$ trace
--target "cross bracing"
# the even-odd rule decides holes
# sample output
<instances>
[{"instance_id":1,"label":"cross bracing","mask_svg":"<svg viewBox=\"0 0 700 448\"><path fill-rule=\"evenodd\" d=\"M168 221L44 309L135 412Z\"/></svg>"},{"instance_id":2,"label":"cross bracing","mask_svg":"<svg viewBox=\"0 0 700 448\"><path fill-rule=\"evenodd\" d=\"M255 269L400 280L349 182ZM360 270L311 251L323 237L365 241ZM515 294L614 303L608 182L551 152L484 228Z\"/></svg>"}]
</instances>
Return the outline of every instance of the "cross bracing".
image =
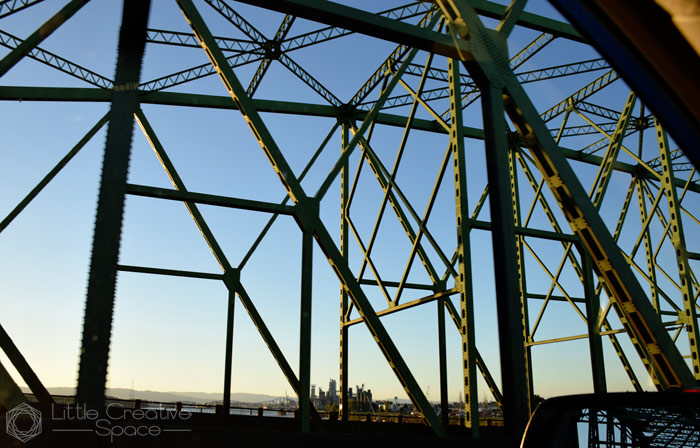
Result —
<instances>
[{"instance_id":1,"label":"cross bracing","mask_svg":"<svg viewBox=\"0 0 700 448\"><path fill-rule=\"evenodd\" d=\"M699 287L697 278L698 174L657 117L570 25L520 8L483 1L395 2L370 6L296 0L274 2L220 0L159 2L133 9L142 19L118 47L141 58L120 58L113 81L72 51L60 56L74 36L61 29L99 15L104 1L73 1L58 5L36 2L3 2L1 12L0 99L8 117L25 104L103 107L88 129L64 147L70 150L57 164L46 165L42 181L4 199L0 241L24 225L20 215L34 213L30 203L49 192L84 146L108 129L104 173L119 165L121 172L101 179L92 258L81 265L90 274L77 395L93 405L103 400L110 356L114 304L127 299L113 289L129 276L149 274L204 279L220 283L226 292L224 397L235 383L234 307L239 300L289 386L299 398L304 431L315 411L309 397L312 341L339 337L339 355L330 358L339 380L340 404L348 404L348 389L361 370L352 368L351 353L371 351L438 435L448 422L433 410L423 384L434 376L438 379L443 417L453 395L461 394L463 423L478 435L478 402L485 392L502 407L507 427L520 431L533 408L534 396L551 394L547 384L555 377L574 391L581 391L580 374L556 362L566 349L585 359L586 388L600 390L689 387L700 379L697 320ZM119 249L142 239L148 223L136 200L183 204L211 258L205 269L144 263ZM282 309L299 321L292 335L272 317L259 259L298 276L267 272L267 278L290 282ZM428 351L414 350L402 338L417 312L429 325L437 344ZM335 303L332 334L311 333L311 300ZM154 165L136 181L126 174L140 144L155 152ZM211 210L235 210L247 231L232 236ZM267 243L281 232L286 240L301 244L282 256ZM205 180L224 175L227 162L239 179L226 186ZM312 282L330 282L341 291L330 296L312 291ZM8 167L23 144L7 136ZM359 330L370 336L373 345L353 345ZM233 133L215 119L212 111L237 124ZM208 133L221 136L213 153L207 153ZM179 126L200 137L188 145ZM133 137L118 132L137 123ZM430 363L431 373L422 373L421 364ZM282 339L299 340L291 349ZM32 82L20 82L33 69ZM325 259L330 270L317 267Z\"/></svg>"}]
</instances>

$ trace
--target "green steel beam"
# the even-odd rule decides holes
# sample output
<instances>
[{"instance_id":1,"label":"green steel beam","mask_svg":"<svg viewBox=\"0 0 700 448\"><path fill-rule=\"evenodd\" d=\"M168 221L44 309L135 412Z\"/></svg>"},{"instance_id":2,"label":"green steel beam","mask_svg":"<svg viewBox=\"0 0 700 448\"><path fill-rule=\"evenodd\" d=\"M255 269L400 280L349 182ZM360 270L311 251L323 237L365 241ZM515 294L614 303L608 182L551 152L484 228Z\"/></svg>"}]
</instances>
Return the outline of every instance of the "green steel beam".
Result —
<instances>
[{"instance_id":1,"label":"green steel beam","mask_svg":"<svg viewBox=\"0 0 700 448\"><path fill-rule=\"evenodd\" d=\"M412 47L420 48L450 57L455 55L448 50L445 55L442 51L455 47L447 40L432 38L439 44L439 48L429 48L430 41L426 42L424 37L416 35L415 31L405 26L400 22L357 9L344 6L328 1L320 3L309 0L279 0L271 4L262 0L240 0L241 2L294 15L322 23L343 28L382 39L407 44ZM585 42L581 36L571 25L531 13L523 12L516 23L522 26L579 42ZM506 6L483 0L472 2L480 14L501 20L506 10Z\"/></svg>"},{"instance_id":2,"label":"green steel beam","mask_svg":"<svg viewBox=\"0 0 700 448\"><path fill-rule=\"evenodd\" d=\"M0 3L0 18L3 18L13 14L37 4L45 0L16 0L12 1L4 1Z\"/></svg>"},{"instance_id":3,"label":"green steel beam","mask_svg":"<svg viewBox=\"0 0 700 448\"><path fill-rule=\"evenodd\" d=\"M10 410L19 405L28 401L19 387L4 367L0 362L0 403L5 409Z\"/></svg>"},{"instance_id":4,"label":"green steel beam","mask_svg":"<svg viewBox=\"0 0 700 448\"><path fill-rule=\"evenodd\" d=\"M294 215L296 212L294 206L289 206L272 203L215 195L168 189L163 188L131 184L127 184L127 193L136 196L164 199L191 203L211 205L222 207L286 215Z\"/></svg>"},{"instance_id":5,"label":"green steel beam","mask_svg":"<svg viewBox=\"0 0 700 448\"><path fill-rule=\"evenodd\" d=\"M438 344L440 396L441 419L443 426L448 427L449 422L448 380L447 365L446 333L445 322L445 298L440 298L437 300Z\"/></svg>"},{"instance_id":6,"label":"green steel beam","mask_svg":"<svg viewBox=\"0 0 700 448\"><path fill-rule=\"evenodd\" d=\"M518 153L519 159L522 168L527 177L529 182L536 195L529 213L532 213L535 202L539 201L547 217L555 232L561 232L561 229L545 197L539 193L544 182L544 177L538 186L535 180L522 153ZM642 391L642 388L620 344L607 319L603 319L603 326L617 355L635 390ZM623 205L622 210L613 239L617 241L626 215L633 191L631 184ZM567 255L564 258L568 256L581 282L585 284L584 274L578 262L573 255L570 249L570 245L565 245L562 243ZM595 293L596 296L600 294L602 286L600 284ZM600 165L603 165L603 159L599 157ZM549 299L553 299L552 294L548 294ZM595 181L591 196L595 190ZM563 259L559 269L563 266ZM526 223L530 220L528 216ZM574 235L577 240L578 236Z\"/></svg>"},{"instance_id":7,"label":"green steel beam","mask_svg":"<svg viewBox=\"0 0 700 448\"><path fill-rule=\"evenodd\" d=\"M586 42L574 27L569 24L538 15L526 12L522 12L517 22L517 25L551 34L558 37L562 37L571 40L585 43ZM507 6L486 0L471 0L470 3L479 14L483 16L500 20L506 12Z\"/></svg>"},{"instance_id":8,"label":"green steel beam","mask_svg":"<svg viewBox=\"0 0 700 448\"><path fill-rule=\"evenodd\" d=\"M185 33L176 31L159 29L153 29L149 28L147 32L147 43L196 48L200 47L193 33ZM223 51L240 53L263 52L263 50L259 43L251 40L237 39L222 37L215 37Z\"/></svg>"},{"instance_id":9,"label":"green steel beam","mask_svg":"<svg viewBox=\"0 0 700 448\"><path fill-rule=\"evenodd\" d=\"M519 67L525 62L531 58L537 53L554 40L555 36L551 34L544 32L527 45L510 59L511 66L514 70Z\"/></svg>"},{"instance_id":10,"label":"green steel beam","mask_svg":"<svg viewBox=\"0 0 700 448\"><path fill-rule=\"evenodd\" d=\"M610 70L565 99L561 101L543 113L541 115L545 122L549 121L565 112L569 108L576 105L576 103L591 96L619 79L619 75L613 70Z\"/></svg>"},{"instance_id":11,"label":"green steel beam","mask_svg":"<svg viewBox=\"0 0 700 448\"><path fill-rule=\"evenodd\" d=\"M516 248L516 237L513 219L513 208L508 171L508 147L502 95L500 89L488 84L481 86L485 133L486 159L492 228L492 239L496 280L496 300L498 312L498 319L503 398L503 410L506 429L514 434L521 434L530 418L529 380L527 372L524 328L518 274L518 256Z\"/></svg>"},{"instance_id":12,"label":"green steel beam","mask_svg":"<svg viewBox=\"0 0 700 448\"><path fill-rule=\"evenodd\" d=\"M349 413L349 398L348 394L349 374L349 328L345 325L346 321L346 316L349 310L349 298L347 289L341 283L340 290L340 300L339 365L339 385L340 389L339 400L339 414L341 421L347 422ZM341 170L340 179L340 251L343 262L347 264L349 260L349 251L348 224L345 212L347 208L349 195L349 163L346 161ZM349 141L349 125L343 125L341 136L341 155L347 146Z\"/></svg>"},{"instance_id":13,"label":"green steel beam","mask_svg":"<svg viewBox=\"0 0 700 448\"><path fill-rule=\"evenodd\" d=\"M0 347L37 399L39 403L46 405L55 403L53 399L31 367L12 340L3 327L0 324Z\"/></svg>"},{"instance_id":14,"label":"green steel beam","mask_svg":"<svg viewBox=\"0 0 700 448\"><path fill-rule=\"evenodd\" d=\"M244 287L239 282L235 290L244 307L245 308L269 349L297 396L302 396L302 385L284 356L264 321L257 310ZM319 415L311 402L310 408L312 414L316 419Z\"/></svg>"},{"instance_id":15,"label":"green steel beam","mask_svg":"<svg viewBox=\"0 0 700 448\"><path fill-rule=\"evenodd\" d=\"M203 64L143 82L139 87L145 91L159 91L206 77L216 72L210 64ZM229 56L226 60L231 67L240 67L264 59L263 54L255 53L240 53Z\"/></svg>"},{"instance_id":16,"label":"green steel beam","mask_svg":"<svg viewBox=\"0 0 700 448\"><path fill-rule=\"evenodd\" d=\"M655 261L652 255L652 248L651 233L648 226L644 226L642 233L645 250L645 256L647 263L647 275L653 285L657 283L656 276ZM644 194L642 181L638 179L634 178L635 189L637 192L637 196L640 215L640 222L644 223L649 220L649 215L647 212L647 205ZM650 289L652 304L657 311L657 314L660 310L658 288L652 286Z\"/></svg>"},{"instance_id":17,"label":"green steel beam","mask_svg":"<svg viewBox=\"0 0 700 448\"><path fill-rule=\"evenodd\" d=\"M223 396L223 402L222 404L226 415L230 415L231 395L232 369L233 367L233 342L234 326L235 300L236 296L235 291L229 289L228 293L227 312L226 331L225 350L224 373ZM303 402L299 402L303 405Z\"/></svg>"},{"instance_id":18,"label":"green steel beam","mask_svg":"<svg viewBox=\"0 0 700 448\"><path fill-rule=\"evenodd\" d=\"M269 50L271 56L273 55L275 50L279 52L279 47L275 48L271 46L276 45L279 46L281 42L286 36L290 29L294 21L295 17L287 14L284 18L271 42L265 42L272 47ZM246 91L249 96L252 97L259 86L272 61L271 57L265 57L260 63ZM194 39L195 46L199 46L195 36Z\"/></svg>"},{"instance_id":19,"label":"green steel beam","mask_svg":"<svg viewBox=\"0 0 700 448\"><path fill-rule=\"evenodd\" d=\"M527 296L528 299L546 300L555 301L568 302L572 302L584 304L587 302L585 298L567 297L550 294L542 294L528 293Z\"/></svg>"},{"instance_id":20,"label":"green steel beam","mask_svg":"<svg viewBox=\"0 0 700 448\"><path fill-rule=\"evenodd\" d=\"M318 216L318 202L306 195L290 167L260 117L257 110L233 72L226 62L223 54L216 44L207 26L190 0L177 0L180 8L187 19L211 62L215 67L228 91L235 102L286 189L299 210L297 218L298 223L304 232L312 232L339 279L348 289L356 308L364 319L371 333L411 400L437 434L445 437L446 432L409 369L352 273L344 261L340 252Z\"/></svg>"},{"instance_id":21,"label":"green steel beam","mask_svg":"<svg viewBox=\"0 0 700 448\"><path fill-rule=\"evenodd\" d=\"M452 59L448 59L448 78L450 85L450 109L451 113L449 150L452 154L454 173L455 208L456 212L457 253L459 274L455 281L455 285L459 291L460 301L461 325L459 329L462 343L462 388L464 395L464 423L466 427L470 428L472 437L478 437L479 427L478 390L477 385L475 353L476 349L472 270L471 262L470 227L467 185L467 164L464 145L465 140L462 133L463 121L461 102L461 91L459 63Z\"/></svg>"},{"instance_id":22,"label":"green steel beam","mask_svg":"<svg viewBox=\"0 0 700 448\"><path fill-rule=\"evenodd\" d=\"M339 99L319 81L285 54L281 54L279 57L279 62L283 65L303 82L318 94L330 104L339 108L343 105L343 102Z\"/></svg>"},{"instance_id":23,"label":"green steel beam","mask_svg":"<svg viewBox=\"0 0 700 448\"><path fill-rule=\"evenodd\" d=\"M435 285L420 284L407 282L404 284L404 288L411 289L421 290L434 291ZM362 278L358 281L360 285L364 285L379 286L379 283L375 280ZM384 286L389 287L397 287L401 284L399 282L383 280L382 282Z\"/></svg>"},{"instance_id":24,"label":"green steel beam","mask_svg":"<svg viewBox=\"0 0 700 448\"><path fill-rule=\"evenodd\" d=\"M527 1L528 0L511 0L511 2L506 9L500 22L496 29L499 32L505 36L510 35L516 23L522 14Z\"/></svg>"},{"instance_id":25,"label":"green steel beam","mask_svg":"<svg viewBox=\"0 0 700 448\"><path fill-rule=\"evenodd\" d=\"M622 347L607 318L604 318L602 327L607 335L631 383L637 392L644 391ZM633 182L631 182L627 194L623 203L620 215L613 237L614 241L617 242L621 233L622 227L627 215L633 194ZM571 254L573 266L582 282L585 278L581 268ZM594 293L597 297L604 288L604 284L600 282ZM612 296L610 292L606 290L608 297ZM654 284L651 289L655 289Z\"/></svg>"},{"instance_id":26,"label":"green steel beam","mask_svg":"<svg viewBox=\"0 0 700 448\"><path fill-rule=\"evenodd\" d=\"M226 0L205 0L212 8L228 21L251 39L258 42L262 42L267 40L264 35L241 15L236 12L234 8L230 6Z\"/></svg>"},{"instance_id":27,"label":"green steel beam","mask_svg":"<svg viewBox=\"0 0 700 448\"><path fill-rule=\"evenodd\" d=\"M311 349L312 292L313 273L313 233L304 231L302 237L301 281L300 322L299 376L300 378L299 405L299 411L301 422L301 432L310 432L309 407L310 403Z\"/></svg>"},{"instance_id":28,"label":"green steel beam","mask_svg":"<svg viewBox=\"0 0 700 448\"><path fill-rule=\"evenodd\" d=\"M593 283L593 268L591 259L589 254L579 245L580 252L582 260L582 268L586 311L589 345L594 393L606 393L607 389L603 351L600 328L601 328L601 316L600 298L599 294L596 294L595 287Z\"/></svg>"},{"instance_id":29,"label":"green steel beam","mask_svg":"<svg viewBox=\"0 0 700 448\"><path fill-rule=\"evenodd\" d=\"M622 141L625 135L629 120L636 101L636 93L630 92L623 110L618 119L617 124L602 162L596 178L597 187L594 195L592 201L596 208L599 210L601 206L603 197L608 187L613 170L613 163L617 158L622 145Z\"/></svg>"},{"instance_id":30,"label":"green steel beam","mask_svg":"<svg viewBox=\"0 0 700 448\"><path fill-rule=\"evenodd\" d=\"M101 75L72 62L55 54L38 47L34 47L26 56L48 66L77 78L94 85L102 89L108 90L113 87L113 81ZM9 48L13 50L20 47L24 41L4 31L0 30L0 45Z\"/></svg>"},{"instance_id":31,"label":"green steel beam","mask_svg":"<svg viewBox=\"0 0 700 448\"><path fill-rule=\"evenodd\" d=\"M456 294L459 292L457 288L453 288L448 290L436 292L427 296L416 299L394 306L390 306L389 308L375 312L377 316L380 317L392 314L404 310L435 301L442 298L446 299L452 295ZM360 318L345 321L344 326L349 327L358 324L363 323L364 319L360 317Z\"/></svg>"},{"instance_id":32,"label":"green steel beam","mask_svg":"<svg viewBox=\"0 0 700 448\"><path fill-rule=\"evenodd\" d=\"M87 408L98 409L104 406L106 384L118 263L128 170L133 132L134 114L138 108L137 88L140 78L150 4L150 0L125 0L119 39L117 63L115 78L115 90L112 94L110 117L107 133L98 200L86 301L76 397L76 402L84 404ZM79 4L72 1L73 8Z\"/></svg>"},{"instance_id":33,"label":"green steel beam","mask_svg":"<svg viewBox=\"0 0 700 448\"><path fill-rule=\"evenodd\" d=\"M574 234L568 234L558 231L553 232L532 228L516 226L515 231L516 235L518 235L549 240L567 242L575 242L579 241L579 237ZM470 224L472 228L482 230L491 230L493 225L489 222L477 220L470 220Z\"/></svg>"},{"instance_id":34,"label":"green steel beam","mask_svg":"<svg viewBox=\"0 0 700 448\"><path fill-rule=\"evenodd\" d=\"M281 43L281 49L285 51L295 50L327 41L351 34L353 32L340 27L325 27L309 32L288 38ZM380 12L376 14L396 20L405 20L426 14L433 6L426 2L419 1Z\"/></svg>"},{"instance_id":35,"label":"green steel beam","mask_svg":"<svg viewBox=\"0 0 700 448\"><path fill-rule=\"evenodd\" d=\"M43 189L72 159L104 125L108 120L109 114L105 114L86 134L52 169L0 223L0 234L24 209Z\"/></svg>"},{"instance_id":36,"label":"green steel beam","mask_svg":"<svg viewBox=\"0 0 700 448\"><path fill-rule=\"evenodd\" d=\"M364 11L329 1L319 2L311 0L280 0L273 2L269 2L262 0L239 0L242 2L288 14L314 21L340 27L363 34L401 44L415 49L419 49L449 57L460 58L459 54L469 54L469 44L461 44L461 48L456 48L452 39L447 35Z\"/></svg>"},{"instance_id":37,"label":"green steel beam","mask_svg":"<svg viewBox=\"0 0 700 448\"><path fill-rule=\"evenodd\" d=\"M518 275L520 302L524 340L527 341L530 334L529 327L529 311L527 293L527 286L523 246L525 243L525 238L515 230L516 237L515 246ZM518 149L517 145L511 143L511 147L508 148L508 171L510 180L511 202L513 210L513 216L514 230L523 225L521 213L518 177ZM530 347L526 347L524 352L525 370L527 377L527 393L530 410L534 410L534 389L532 367L532 357Z\"/></svg>"},{"instance_id":38,"label":"green steel beam","mask_svg":"<svg viewBox=\"0 0 700 448\"><path fill-rule=\"evenodd\" d=\"M117 267L119 271L160 275L172 276L190 278L194 278L216 280L223 280L225 275L219 274L198 272L178 270L148 267L127 265L119 264Z\"/></svg>"},{"instance_id":39,"label":"green steel beam","mask_svg":"<svg viewBox=\"0 0 700 448\"><path fill-rule=\"evenodd\" d=\"M45 101L88 102L109 102L111 98L111 92L103 89L87 88L46 87L12 86L0 86L0 99L6 101Z\"/></svg>"},{"instance_id":40,"label":"green steel beam","mask_svg":"<svg viewBox=\"0 0 700 448\"><path fill-rule=\"evenodd\" d=\"M590 103L586 101L577 101L575 105L575 109L579 111L584 111L597 116L611 120L616 122L619 120L620 112L616 110L611 109L598 105Z\"/></svg>"}]
</instances>

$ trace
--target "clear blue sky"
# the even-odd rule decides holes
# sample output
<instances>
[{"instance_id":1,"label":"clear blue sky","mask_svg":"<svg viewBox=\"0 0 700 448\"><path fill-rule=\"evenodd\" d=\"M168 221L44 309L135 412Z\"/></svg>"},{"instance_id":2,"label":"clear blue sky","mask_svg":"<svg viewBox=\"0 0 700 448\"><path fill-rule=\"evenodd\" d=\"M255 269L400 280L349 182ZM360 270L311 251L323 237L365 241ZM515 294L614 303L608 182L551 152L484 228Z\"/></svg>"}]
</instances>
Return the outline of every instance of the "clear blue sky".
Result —
<instances>
[{"instance_id":1,"label":"clear blue sky","mask_svg":"<svg viewBox=\"0 0 700 448\"><path fill-rule=\"evenodd\" d=\"M2 323L46 386L75 385L96 198L105 134L103 128L78 155L0 237L0 301ZM222 390L227 291L218 281L119 273L108 386L155 390L217 392ZM144 105L145 112L190 191L280 202L286 193L238 112ZM108 104L41 102L1 102L0 149L0 216L4 217L63 155L108 111ZM292 367L298 367L300 231L292 218L280 218L242 273L243 283ZM182 203L131 197L127 199L120 263L217 273L221 271ZM121 16L120 1L93 0L40 46L105 76L113 78L118 27ZM353 95L396 45L357 35L289 54L344 102ZM314 252L312 382L325 389L329 378L338 379L338 307L339 285L320 250ZM436 401L439 396L436 306L431 304L382 318L422 388ZM236 306L233 391L281 395L293 393L239 302ZM589 391L591 386L587 340L534 348L536 393L544 396ZM475 230L472 235L477 345L496 379L500 382L490 233ZM445 149L446 137L414 132L397 181L422 215ZM350 386L364 383L379 398L405 395L364 325L350 329ZM297 175L334 124L330 119L263 114L265 121ZM203 206L201 210L231 262L237 265L266 221L268 215ZM399 280L410 246L392 212L388 211L375 255L384 279ZM147 45L142 81L207 62L202 50ZM275 62L255 97L324 104L322 99ZM0 80L1 85L88 87L85 83L30 60L23 60ZM129 183L172 187L139 128L135 129ZM429 226L450 256L454 247L454 197L448 173ZM351 214L367 242L381 197L366 165ZM585 325L568 304L554 303L545 316L537 339L585 333ZM1 21L0 29L24 38L67 2L45 2ZM547 85L528 85L535 104L544 110L603 73L595 72ZM522 70L598 57L589 48L561 42L523 66ZM174 1L154 0L149 27L190 32ZM449 398L457 401L461 388L460 337L448 317ZM482 142L467 141L470 162L469 199L472 210L485 184ZM303 184L309 194L315 192L340 152L340 136L338 132ZM402 130L378 126L371 140L387 165L391 165ZM272 37L283 16L235 4L246 17L266 35ZM339 186L336 181L322 205L322 218L333 235L337 235ZM176 91L227 95L218 78L210 77L172 89ZM196 2L216 34L243 37L202 2ZM610 389L625 390L630 388L614 355L606 348ZM527 262L530 291L546 293L547 280L530 256ZM601 100L620 110L628 91L621 81ZM563 251L558 244L536 242L553 271ZM629 181L626 176L614 176L609 200L618 207ZM510 45L512 54L538 35L533 31L515 30ZM530 1L527 10L555 17L559 16L543 1ZM481 127L477 103L465 116L467 126ZM257 64L236 69L237 75L246 86ZM298 19L289 36L319 27ZM590 166L577 166L586 187L596 172ZM384 299L369 287L366 291L377 310L385 307ZM424 282L428 277L415 262L410 281ZM360 260L356 243L351 236L351 266L356 270ZM643 379L643 370L630 345L628 354ZM576 284L571 267L562 274L565 284ZM534 217L535 226L547 229L541 209ZM374 6L383 10L403 2L386 1ZM581 297L581 287L572 286L568 293ZM435 67L446 68L445 58L436 58ZM424 295L406 292L404 301ZM614 212L604 212L605 219L614 222ZM480 380L480 399L488 392ZM523 196L533 196L523 181ZM426 54L419 54L415 62L422 65ZM354 173L358 154L351 161Z\"/></svg>"}]
</instances>

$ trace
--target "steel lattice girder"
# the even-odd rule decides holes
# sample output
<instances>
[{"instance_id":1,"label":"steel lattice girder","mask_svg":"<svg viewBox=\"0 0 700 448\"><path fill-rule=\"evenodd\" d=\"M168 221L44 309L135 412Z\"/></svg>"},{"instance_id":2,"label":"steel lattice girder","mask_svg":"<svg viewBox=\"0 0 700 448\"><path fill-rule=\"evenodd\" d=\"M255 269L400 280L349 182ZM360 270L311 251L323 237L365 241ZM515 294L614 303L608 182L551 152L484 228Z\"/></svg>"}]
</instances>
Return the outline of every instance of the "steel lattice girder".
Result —
<instances>
[{"instance_id":1,"label":"steel lattice girder","mask_svg":"<svg viewBox=\"0 0 700 448\"><path fill-rule=\"evenodd\" d=\"M643 159L642 133L652 125L643 105L636 116L634 93L625 104L596 103L598 93L619 78L615 71L608 71L542 113L533 106L523 85L608 68L600 58L547 66L517 74L512 71L556 39L584 42L572 26L522 11L523 1L516 1L508 8L485 1L438 1L441 11L427 3L416 3L376 14L330 2L287 0L277 2L243 1L286 13L274 37L269 40L236 10L234 1L206 1L245 36L214 36L198 7L188 0L178 2L195 34L150 29L142 42L188 48L199 45L206 50L210 63L148 81L117 76L114 81L37 46L48 35L37 32L23 40L2 31L2 44L12 51L0 61L0 74L10 70L27 56L100 88L75 88L0 86L0 100L111 102L129 123L134 115L176 188L172 190L124 183L123 188L102 187L117 193L113 205L128 194L184 202L225 274L118 265L119 238L105 237L118 247L109 255L96 232L93 250L107 257L104 269L222 280L229 291L224 395L230 393L234 295L238 296L295 392L303 399L302 415L316 412L308 403L309 356L302 356L298 378L240 280L240 272L279 214L294 216L304 236L300 353L310 353L310 238L312 234L341 282L340 353L341 404L347 399L349 326L364 322L408 395L438 435L444 435L445 417L438 419L413 374L379 317L435 301L439 304L440 337L444 338L444 307L460 332L466 423L478 434L477 368L505 413L507 426L518 432L527 420L537 386L531 353L537 345L589 337L595 390L607 388L601 349L608 338L636 390L642 387L617 335L626 332L659 389L694 385L700 377L697 342L697 281L690 262L700 255L687 249L682 214L698 222L682 204L686 195L700 192L693 170L687 178L676 177L686 162L680 149L672 151L663 128L657 122L658 156ZM188 191L138 104L240 110L289 195L282 204ZM398 46L348 102L286 54L355 34L396 42ZM495 256L502 382L499 389L475 343L473 260L468 244L474 229L492 231ZM426 132L450 143L424 217L420 217L396 175L409 133ZM338 121L299 177L290 167L282 145L272 137L260 112L334 118ZM241 264L234 268L198 209L197 203L273 214L271 219ZM83 348L87 350L80 368L100 370L100 375L81 375L79 394L93 405L101 401L110 338L97 337L102 347L92 350L90 334L110 335L112 290L97 295L108 302L95 309L89 292ZM373 246L388 203L413 247L407 267L397 283L382 278L384 268L373 259ZM457 248L440 245L428 220L450 155L453 161L457 230ZM383 191L382 210L366 246L353 216L355 187L365 162ZM262 89L270 65L279 62L329 104L290 102L266 97ZM586 334L534 340L549 302L568 302L586 323ZM343 130L342 153L314 197L300 183L340 124ZM470 167L468 145L485 139L488 182L471 215L466 195ZM109 119L112 126L121 126L114 113L102 118L0 224L1 233ZM622 173L633 177L613 233L600 214L611 177ZM378 125L405 129L395 167L390 172L370 137ZM319 204L341 176L341 240L336 244L319 213ZM169 91L174 87L217 72L230 97ZM618 244L636 190L642 227L632 251L625 253ZM503 42L516 26L545 32L508 61ZM549 269L534 240L558 241L566 251L557 269ZM546 295L530 291L531 260L537 261L552 282ZM568 263L584 286L584 298L571 296L559 274ZM572 163L600 167L589 195L585 192ZM87 2L74 0L46 24L49 31L56 29ZM318 30L287 38L297 16L328 25ZM681 327L689 329L689 347L695 379L676 345ZM361 285L381 287L389 308L377 311ZM260 60L248 90L243 87L234 68ZM464 125L463 112L481 105L484 130ZM407 280L416 254L430 279L425 285ZM351 268L350 229L358 241L363 265L358 276ZM440 353L441 396L444 407L448 391L443 338ZM530 221L538 203L554 231L537 228ZM431 290L431 295L398 303L403 290ZM670 268L656 255L670 244L676 254ZM485 28L478 15L502 20L496 31ZM637 266L636 251L644 243L646 271ZM582 146L578 137L600 133L602 140ZM352 186L350 160L360 152L360 162ZM638 132L640 150L636 153L625 147ZM490 202L490 220L478 219L487 198ZM574 234L564 233L557 222L562 217L569 222ZM119 106L113 91L129 97L130 104ZM121 216L104 221L119 233ZM538 316L528 312L530 304L544 302ZM559 129L547 129L544 124L562 118ZM603 290L611 299L605 308L598 301ZM520 172L531 186L535 196L527 193ZM425 66L413 61L428 52ZM679 290L668 292L660 277ZM469 74L460 74L457 62L463 62ZM442 70L433 59L449 59ZM434 26L444 17L449 30ZM14 13L39 2L24 2ZM362 275L368 266L375 280ZM392 300L387 288L399 289ZM573 123L576 116L585 121L583 126ZM509 131L506 114L517 132ZM590 153L607 148L602 157ZM546 200L558 202L561 213ZM110 207L99 205L98 216ZM667 271L676 269L678 282ZM653 230L658 220L664 231ZM456 308L452 295L461 297ZM235 52L228 59L222 50ZM407 115L401 105L412 107Z\"/></svg>"}]
</instances>

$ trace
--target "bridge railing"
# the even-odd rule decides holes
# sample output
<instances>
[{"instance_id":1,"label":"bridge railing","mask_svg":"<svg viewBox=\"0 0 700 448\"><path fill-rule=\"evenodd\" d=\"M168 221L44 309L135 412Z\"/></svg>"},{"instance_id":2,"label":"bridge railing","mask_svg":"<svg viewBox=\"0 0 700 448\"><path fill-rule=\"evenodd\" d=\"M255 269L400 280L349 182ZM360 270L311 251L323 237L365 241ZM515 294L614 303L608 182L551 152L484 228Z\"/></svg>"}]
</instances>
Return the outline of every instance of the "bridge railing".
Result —
<instances>
[{"instance_id":1,"label":"bridge railing","mask_svg":"<svg viewBox=\"0 0 700 448\"><path fill-rule=\"evenodd\" d=\"M137 399L127 399L108 397L105 401L107 406L112 405L135 409L149 409L186 411L201 414L224 414L223 405L209 403L181 402L165 402ZM425 420L421 414L405 414L386 412L378 413L352 413L348 415L348 421L361 421L373 423L424 424ZM295 408L282 408L260 407L252 403L248 406L231 406L228 415L287 418L297 418L297 412ZM480 427L503 427L502 417L480 417ZM55 403L64 405L75 404L75 396L69 395L51 395ZM328 420L333 421L338 419L338 412L320 411L318 413L322 420ZM463 418L456 416L450 416L448 420L450 426L464 426ZM25 394L29 402L38 402L33 394Z\"/></svg>"}]
</instances>

